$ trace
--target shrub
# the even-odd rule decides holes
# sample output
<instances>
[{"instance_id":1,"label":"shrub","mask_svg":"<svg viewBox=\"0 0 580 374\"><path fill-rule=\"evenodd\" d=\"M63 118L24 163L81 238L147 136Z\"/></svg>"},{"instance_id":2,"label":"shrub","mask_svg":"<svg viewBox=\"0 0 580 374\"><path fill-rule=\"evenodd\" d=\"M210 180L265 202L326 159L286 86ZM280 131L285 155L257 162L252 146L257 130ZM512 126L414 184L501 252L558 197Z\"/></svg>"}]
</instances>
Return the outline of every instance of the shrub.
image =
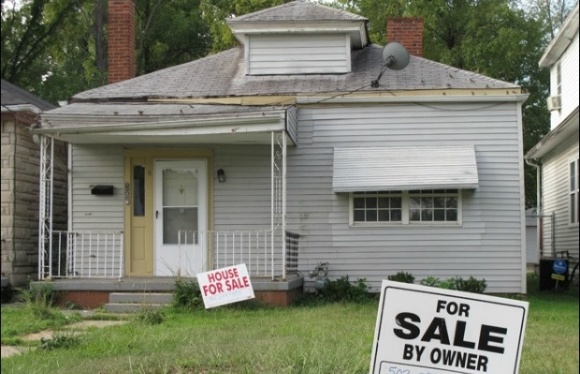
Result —
<instances>
[{"instance_id":1,"label":"shrub","mask_svg":"<svg viewBox=\"0 0 580 374\"><path fill-rule=\"evenodd\" d=\"M190 279L184 279L180 278L175 281L175 288L173 292L173 297L172 304L174 308L190 309L197 309L203 305L203 301L201 296L201 292L198 284L194 280Z\"/></svg>"},{"instance_id":2,"label":"shrub","mask_svg":"<svg viewBox=\"0 0 580 374\"><path fill-rule=\"evenodd\" d=\"M485 279L479 280L471 276L466 280L460 277L456 277L454 280L454 285L455 285L454 289L461 291L476 293L483 293L487 286Z\"/></svg>"},{"instance_id":3,"label":"shrub","mask_svg":"<svg viewBox=\"0 0 580 374\"><path fill-rule=\"evenodd\" d=\"M455 285L454 279L450 279L443 281L438 278L430 276L421 280L420 283L421 285L440 288L445 289L454 289Z\"/></svg>"},{"instance_id":4,"label":"shrub","mask_svg":"<svg viewBox=\"0 0 580 374\"><path fill-rule=\"evenodd\" d=\"M370 299L370 295L368 292L368 288L365 277L353 282L350 281L348 276L344 276L333 281L327 280L320 292L320 297L326 301L335 302L343 301L360 302Z\"/></svg>"},{"instance_id":5,"label":"shrub","mask_svg":"<svg viewBox=\"0 0 580 374\"><path fill-rule=\"evenodd\" d=\"M395 274L388 276L388 280L405 283L410 283L410 284L414 283L415 278L412 274L405 272L399 272Z\"/></svg>"}]
</instances>

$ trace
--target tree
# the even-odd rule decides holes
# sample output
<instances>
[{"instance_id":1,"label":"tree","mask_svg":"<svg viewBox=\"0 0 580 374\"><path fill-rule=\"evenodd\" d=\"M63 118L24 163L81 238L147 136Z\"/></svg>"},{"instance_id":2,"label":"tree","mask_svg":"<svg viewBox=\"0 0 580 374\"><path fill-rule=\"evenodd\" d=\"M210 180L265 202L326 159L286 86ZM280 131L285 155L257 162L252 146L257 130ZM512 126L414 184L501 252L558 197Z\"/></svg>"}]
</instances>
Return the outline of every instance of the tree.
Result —
<instances>
[{"instance_id":1,"label":"tree","mask_svg":"<svg viewBox=\"0 0 580 374\"><path fill-rule=\"evenodd\" d=\"M216 52L228 49L234 47L237 43L233 35L226 22L227 18L235 17L286 3L292 0L200 0L200 6L203 15L203 19L207 22L212 41L211 46L212 51Z\"/></svg>"},{"instance_id":2,"label":"tree","mask_svg":"<svg viewBox=\"0 0 580 374\"><path fill-rule=\"evenodd\" d=\"M199 0L137 0L136 12L137 16L137 56L138 66L137 71L138 75L158 70L167 67L190 61L204 56L209 52L211 40L208 25L203 18Z\"/></svg>"}]
</instances>

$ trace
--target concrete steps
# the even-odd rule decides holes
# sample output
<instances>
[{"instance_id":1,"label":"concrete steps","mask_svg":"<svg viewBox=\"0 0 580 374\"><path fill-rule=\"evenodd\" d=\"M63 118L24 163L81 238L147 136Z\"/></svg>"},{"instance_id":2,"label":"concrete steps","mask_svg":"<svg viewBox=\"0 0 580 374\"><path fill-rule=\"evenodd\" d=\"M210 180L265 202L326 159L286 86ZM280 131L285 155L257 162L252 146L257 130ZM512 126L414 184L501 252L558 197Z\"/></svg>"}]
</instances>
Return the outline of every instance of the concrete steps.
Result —
<instances>
[{"instance_id":1,"label":"concrete steps","mask_svg":"<svg viewBox=\"0 0 580 374\"><path fill-rule=\"evenodd\" d=\"M107 312L114 313L137 313L144 309L154 310L159 309L172 303L173 293L155 293L133 292L114 292L109 295L109 303L105 304L104 308Z\"/></svg>"}]
</instances>

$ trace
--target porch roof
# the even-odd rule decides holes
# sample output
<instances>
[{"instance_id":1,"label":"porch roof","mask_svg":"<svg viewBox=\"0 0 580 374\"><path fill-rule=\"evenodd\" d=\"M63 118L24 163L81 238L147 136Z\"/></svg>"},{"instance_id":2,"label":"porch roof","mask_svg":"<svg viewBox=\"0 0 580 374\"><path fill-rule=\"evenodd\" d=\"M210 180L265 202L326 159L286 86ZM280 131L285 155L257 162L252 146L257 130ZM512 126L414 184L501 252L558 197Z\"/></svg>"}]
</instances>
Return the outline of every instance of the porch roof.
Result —
<instances>
[{"instance_id":1,"label":"porch roof","mask_svg":"<svg viewBox=\"0 0 580 374\"><path fill-rule=\"evenodd\" d=\"M285 106L250 106L232 105L145 103L73 103L46 113L42 118L41 127L32 129L32 133L49 135L73 143L143 143L147 142L164 143L269 143L271 131L286 131L291 142L295 143L294 135L295 122L294 107L289 105Z\"/></svg>"},{"instance_id":2,"label":"porch roof","mask_svg":"<svg viewBox=\"0 0 580 374\"><path fill-rule=\"evenodd\" d=\"M394 147L372 148L335 148L334 153L333 192L356 192L431 189L472 189L478 187L478 175L474 146L456 146L450 147L441 146L437 147Z\"/></svg>"}]
</instances>

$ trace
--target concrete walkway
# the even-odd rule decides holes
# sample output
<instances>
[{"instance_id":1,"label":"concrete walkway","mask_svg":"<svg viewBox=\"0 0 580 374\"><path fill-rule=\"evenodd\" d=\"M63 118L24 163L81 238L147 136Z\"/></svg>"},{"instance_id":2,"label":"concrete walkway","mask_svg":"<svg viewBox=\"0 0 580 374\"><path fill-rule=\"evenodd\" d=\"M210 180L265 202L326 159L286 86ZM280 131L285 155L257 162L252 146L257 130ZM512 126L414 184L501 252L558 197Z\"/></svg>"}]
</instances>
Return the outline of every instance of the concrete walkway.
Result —
<instances>
[{"instance_id":1,"label":"concrete walkway","mask_svg":"<svg viewBox=\"0 0 580 374\"><path fill-rule=\"evenodd\" d=\"M62 331L81 332L91 328L102 328L124 324L128 322L127 320L84 320L63 327L60 331L46 330L36 333L29 334L22 337L21 339L25 341L38 341L42 339L52 339L54 335ZM19 346L7 346L1 345L1 357L3 358L27 352L35 349L35 347Z\"/></svg>"}]
</instances>

